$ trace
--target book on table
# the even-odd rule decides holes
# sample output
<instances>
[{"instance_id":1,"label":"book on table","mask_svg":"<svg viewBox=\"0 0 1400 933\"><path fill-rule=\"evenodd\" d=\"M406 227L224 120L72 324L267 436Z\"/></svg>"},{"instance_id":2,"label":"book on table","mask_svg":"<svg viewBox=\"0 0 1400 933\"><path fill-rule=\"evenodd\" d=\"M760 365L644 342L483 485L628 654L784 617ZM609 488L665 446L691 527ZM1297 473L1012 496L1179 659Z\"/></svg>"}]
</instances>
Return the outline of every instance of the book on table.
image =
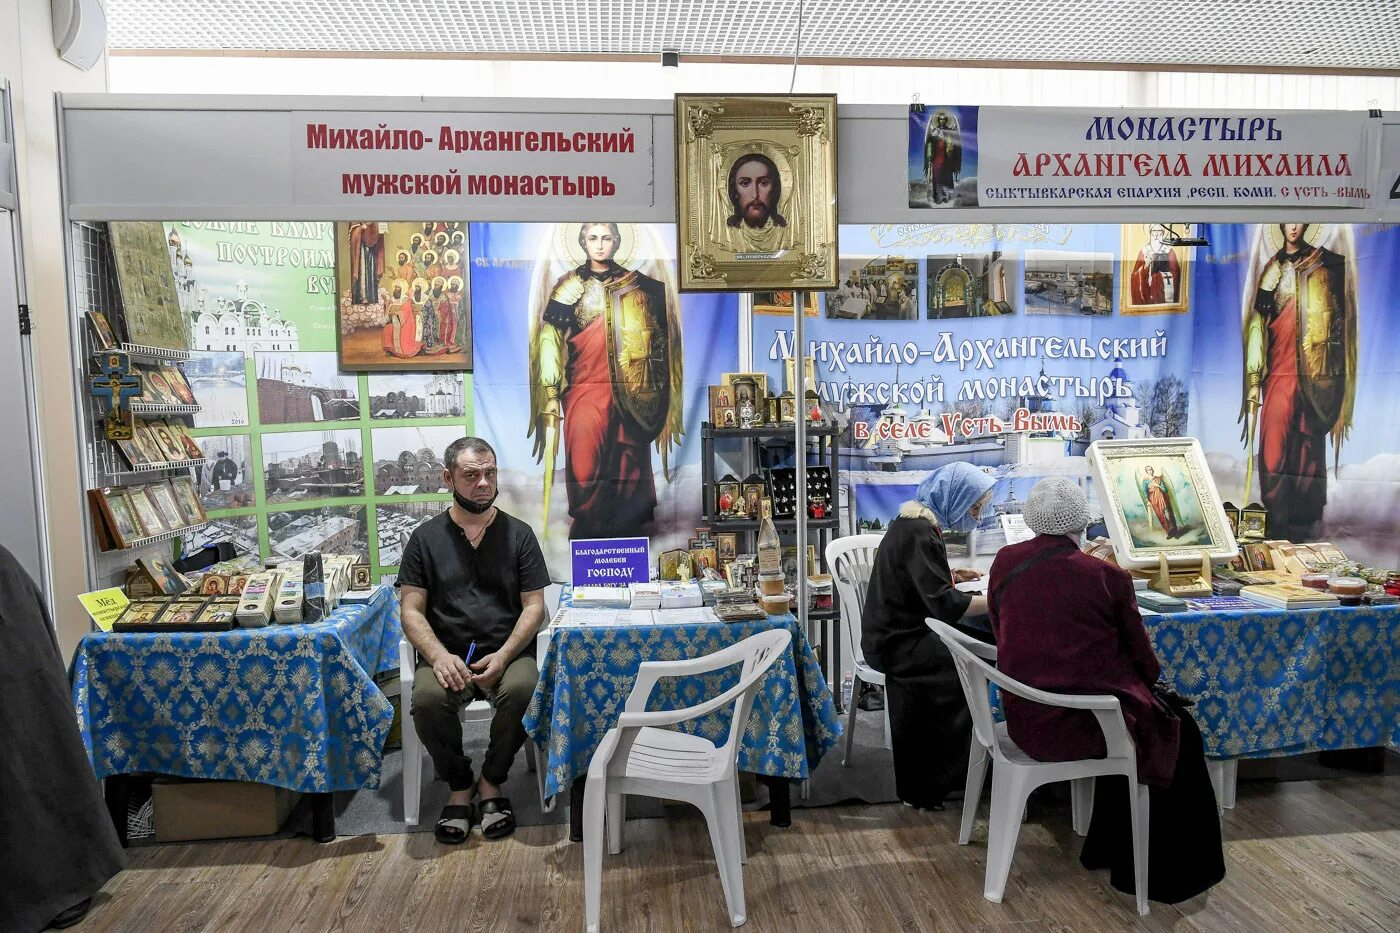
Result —
<instances>
[{"instance_id":1,"label":"book on table","mask_svg":"<svg viewBox=\"0 0 1400 933\"><path fill-rule=\"evenodd\" d=\"M1142 590L1135 593L1137 600L1140 606L1160 612L1182 611L1187 605L1184 600L1152 590Z\"/></svg>"},{"instance_id":2,"label":"book on table","mask_svg":"<svg viewBox=\"0 0 1400 933\"><path fill-rule=\"evenodd\" d=\"M1260 604L1237 596L1215 596L1213 597L1191 598L1186 599L1186 608L1191 611L1213 612L1257 609Z\"/></svg>"},{"instance_id":3,"label":"book on table","mask_svg":"<svg viewBox=\"0 0 1400 933\"><path fill-rule=\"evenodd\" d=\"M1339 606L1340 602L1338 598L1326 592L1291 583L1276 583L1267 585L1246 586L1241 589L1241 596L1256 603L1271 607L1288 609L1325 608Z\"/></svg>"},{"instance_id":4,"label":"book on table","mask_svg":"<svg viewBox=\"0 0 1400 933\"><path fill-rule=\"evenodd\" d=\"M581 585L573 587L571 595L572 605L579 608L629 608L631 600L628 586Z\"/></svg>"},{"instance_id":5,"label":"book on table","mask_svg":"<svg viewBox=\"0 0 1400 933\"><path fill-rule=\"evenodd\" d=\"M642 610L653 610L661 608L661 583L657 581L631 583L628 588L630 593L630 608Z\"/></svg>"}]
</instances>

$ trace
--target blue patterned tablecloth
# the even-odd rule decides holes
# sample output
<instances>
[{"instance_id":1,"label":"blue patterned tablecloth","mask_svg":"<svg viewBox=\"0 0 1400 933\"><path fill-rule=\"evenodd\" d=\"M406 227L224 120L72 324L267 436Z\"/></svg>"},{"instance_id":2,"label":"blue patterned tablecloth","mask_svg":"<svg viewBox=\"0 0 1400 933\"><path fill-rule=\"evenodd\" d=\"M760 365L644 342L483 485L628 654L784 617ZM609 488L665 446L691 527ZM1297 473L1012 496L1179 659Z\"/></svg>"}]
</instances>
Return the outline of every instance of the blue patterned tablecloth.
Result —
<instances>
[{"instance_id":1,"label":"blue patterned tablecloth","mask_svg":"<svg viewBox=\"0 0 1400 933\"><path fill-rule=\"evenodd\" d=\"M584 774L605 733L616 725L642 661L687 659L705 656L762 631L785 627L793 636L792 648L765 674L755 699L738 756L738 770L804 780L838 739L843 729L817 659L795 619L789 614L753 622L677 624L646 626L561 626L554 629L525 721L526 731L547 752L546 793L554 796ZM695 705L736 683L738 666L697 677L661 679L653 690L647 709L670 709ZM732 713L717 713L683 726L685 731L722 741Z\"/></svg>"},{"instance_id":2,"label":"blue patterned tablecloth","mask_svg":"<svg viewBox=\"0 0 1400 933\"><path fill-rule=\"evenodd\" d=\"M401 629L397 599L389 587L380 587L371 604L342 606L320 624L284 625L210 633L90 633L80 641L71 672L72 691L81 734L98 777L139 772L263 783L310 793L378 786L383 745L393 719L393 706L372 680L376 674L397 668Z\"/></svg>"},{"instance_id":3,"label":"blue patterned tablecloth","mask_svg":"<svg viewBox=\"0 0 1400 933\"><path fill-rule=\"evenodd\" d=\"M1230 612L1162 614L1143 618L1167 682L1182 695L1196 702L1193 712L1202 732L1208 758L1271 757L1325 750L1395 745L1400 739L1400 606L1307 610L1255 610Z\"/></svg>"}]
</instances>

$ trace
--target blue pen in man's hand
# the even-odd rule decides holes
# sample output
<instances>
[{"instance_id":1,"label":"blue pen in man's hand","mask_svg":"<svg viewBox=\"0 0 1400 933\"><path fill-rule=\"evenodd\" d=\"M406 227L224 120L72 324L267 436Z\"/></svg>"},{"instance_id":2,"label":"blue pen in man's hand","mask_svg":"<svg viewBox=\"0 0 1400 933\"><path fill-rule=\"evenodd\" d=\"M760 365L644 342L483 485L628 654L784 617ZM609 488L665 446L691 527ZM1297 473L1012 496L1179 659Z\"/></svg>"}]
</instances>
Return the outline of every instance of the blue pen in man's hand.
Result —
<instances>
[{"instance_id":1,"label":"blue pen in man's hand","mask_svg":"<svg viewBox=\"0 0 1400 933\"><path fill-rule=\"evenodd\" d=\"M464 660L469 669L476 649L476 645L474 640L470 645Z\"/></svg>"}]
</instances>

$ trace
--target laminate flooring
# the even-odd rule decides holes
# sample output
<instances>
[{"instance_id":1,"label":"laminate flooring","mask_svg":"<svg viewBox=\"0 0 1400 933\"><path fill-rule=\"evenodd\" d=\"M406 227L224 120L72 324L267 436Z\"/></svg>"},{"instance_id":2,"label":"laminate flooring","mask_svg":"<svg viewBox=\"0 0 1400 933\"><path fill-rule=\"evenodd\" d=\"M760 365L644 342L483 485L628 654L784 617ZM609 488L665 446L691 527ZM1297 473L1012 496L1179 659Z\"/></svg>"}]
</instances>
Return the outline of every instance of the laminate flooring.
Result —
<instances>
[{"instance_id":1,"label":"laminate flooring","mask_svg":"<svg viewBox=\"0 0 1400 933\"><path fill-rule=\"evenodd\" d=\"M1107 873L1082 870L1067 811L1034 808L1022 829L1003 905L982 898L986 851L985 798L970 846L957 846L959 810L921 814L893 804L796 810L791 828L773 829L764 813L745 814L749 860L744 872L750 931L1093 931L1392 931L1400 928L1400 777L1376 775L1317 781L1241 784L1237 808L1225 814L1227 879L1205 895L1178 905L1153 904L1149 917L1137 918L1131 899L1108 886ZM425 833L346 837L324 846L302 838L154 846L131 850L131 865L98 895L80 931L449 931L578 930L583 925L582 846L567 843L563 826L521 828L509 841L487 843L478 832L462 847L443 847ZM676 808L666 819L628 821L623 854L604 858L604 930L729 930L708 836L697 811Z\"/></svg>"}]
</instances>

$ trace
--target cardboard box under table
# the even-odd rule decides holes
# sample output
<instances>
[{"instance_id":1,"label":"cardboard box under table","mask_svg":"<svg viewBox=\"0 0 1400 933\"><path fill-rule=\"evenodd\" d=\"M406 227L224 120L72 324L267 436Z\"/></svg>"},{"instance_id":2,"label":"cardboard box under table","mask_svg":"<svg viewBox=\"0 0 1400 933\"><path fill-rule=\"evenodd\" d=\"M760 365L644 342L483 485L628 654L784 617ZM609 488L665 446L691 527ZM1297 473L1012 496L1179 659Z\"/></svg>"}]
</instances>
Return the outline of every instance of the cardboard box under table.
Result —
<instances>
[{"instance_id":1,"label":"cardboard box under table","mask_svg":"<svg viewBox=\"0 0 1400 933\"><path fill-rule=\"evenodd\" d=\"M301 798L300 793L271 785L225 781L192 781L157 779L151 787L153 809L155 842L264 836L276 834Z\"/></svg>"},{"instance_id":2,"label":"cardboard box under table","mask_svg":"<svg viewBox=\"0 0 1400 933\"><path fill-rule=\"evenodd\" d=\"M107 781L108 804L123 838L131 774L162 775L216 782L248 782L263 788L249 793L272 795L258 810L277 816L276 787L312 795L313 836L325 842L335 835L331 793L378 786L384 745L393 717L393 706L372 678L397 667L401 630L398 601L387 587L378 587L366 604L344 604L322 622L236 629L223 632L126 633L92 632L81 639L71 668L72 694L80 731L97 776ZM161 794L190 795L209 802L223 792L213 789L172 790Z\"/></svg>"}]
</instances>

